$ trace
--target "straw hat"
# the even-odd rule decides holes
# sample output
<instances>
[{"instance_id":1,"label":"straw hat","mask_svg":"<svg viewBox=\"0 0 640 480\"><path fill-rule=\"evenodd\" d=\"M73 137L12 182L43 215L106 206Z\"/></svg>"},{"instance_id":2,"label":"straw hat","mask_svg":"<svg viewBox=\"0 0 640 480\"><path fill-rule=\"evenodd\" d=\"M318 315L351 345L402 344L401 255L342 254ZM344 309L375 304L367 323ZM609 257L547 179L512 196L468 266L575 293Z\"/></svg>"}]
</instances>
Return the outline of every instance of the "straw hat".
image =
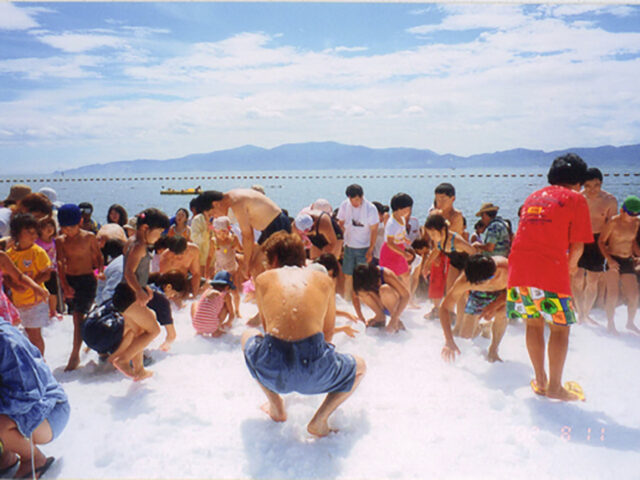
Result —
<instances>
[{"instance_id":1,"label":"straw hat","mask_svg":"<svg viewBox=\"0 0 640 480\"><path fill-rule=\"evenodd\" d=\"M11 186L10 192L8 196L3 202L11 201L18 202L23 198L31 193L32 191L30 187L24 184L15 184Z\"/></svg>"},{"instance_id":2,"label":"straw hat","mask_svg":"<svg viewBox=\"0 0 640 480\"><path fill-rule=\"evenodd\" d=\"M496 213L499 209L499 207L491 203L483 203L480 209L475 215L476 217L480 217L483 213L486 213L496 211Z\"/></svg>"}]
</instances>

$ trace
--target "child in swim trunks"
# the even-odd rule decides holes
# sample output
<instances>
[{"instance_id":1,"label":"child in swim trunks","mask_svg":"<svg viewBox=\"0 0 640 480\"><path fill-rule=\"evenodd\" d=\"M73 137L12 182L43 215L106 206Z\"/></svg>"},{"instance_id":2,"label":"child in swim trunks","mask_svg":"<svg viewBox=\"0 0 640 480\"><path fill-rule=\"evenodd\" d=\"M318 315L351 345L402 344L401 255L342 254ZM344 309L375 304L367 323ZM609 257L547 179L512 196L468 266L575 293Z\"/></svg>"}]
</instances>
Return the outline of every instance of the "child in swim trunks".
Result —
<instances>
[{"instance_id":1,"label":"child in swim trunks","mask_svg":"<svg viewBox=\"0 0 640 480\"><path fill-rule=\"evenodd\" d=\"M32 214L15 214L10 222L10 229L15 245L8 250L7 254L19 271L32 278L40 287L44 288L44 282L48 280L51 272L51 263L45 251L35 244L38 235L37 230L39 226L38 222ZM12 288L13 303L17 307L21 321L32 344L38 348L41 354L44 354L45 346L41 331L42 327L47 326L49 319L48 297L42 297L32 288L22 289Z\"/></svg>"},{"instance_id":2,"label":"child in swim trunks","mask_svg":"<svg viewBox=\"0 0 640 480\"><path fill-rule=\"evenodd\" d=\"M192 304L191 315L194 328L199 335L210 335L216 337L226 333L226 328L231 326L233 319L233 308L228 292L235 290L235 286L229 273L221 269L210 282L211 287L206 290L197 301Z\"/></svg>"},{"instance_id":3,"label":"child in swim trunks","mask_svg":"<svg viewBox=\"0 0 640 480\"><path fill-rule=\"evenodd\" d=\"M56 245L59 277L61 286L70 312L73 316L74 328L73 347L65 371L70 371L76 369L80 362L79 354L82 341L82 322L94 303L97 287L97 281L94 270L100 275L103 271L103 256L98 244L95 234L81 228L82 214L81 210L76 204L64 204L58 211L58 219L61 235L56 238Z\"/></svg>"}]
</instances>

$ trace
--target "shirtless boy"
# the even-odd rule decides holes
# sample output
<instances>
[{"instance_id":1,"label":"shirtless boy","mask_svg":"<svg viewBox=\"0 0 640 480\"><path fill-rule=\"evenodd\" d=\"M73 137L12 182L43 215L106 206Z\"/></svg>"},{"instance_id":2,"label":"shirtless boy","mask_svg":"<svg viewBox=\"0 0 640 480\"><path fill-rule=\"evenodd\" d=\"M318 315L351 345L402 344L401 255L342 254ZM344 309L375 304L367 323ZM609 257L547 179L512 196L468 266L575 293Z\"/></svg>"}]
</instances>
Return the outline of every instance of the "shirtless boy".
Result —
<instances>
[{"instance_id":1,"label":"shirtless boy","mask_svg":"<svg viewBox=\"0 0 640 480\"><path fill-rule=\"evenodd\" d=\"M80 362L79 354L82 341L82 324L86 315L92 307L96 294L97 282L94 272L95 268L102 274L103 266L103 257L94 234L80 228L82 214L79 207L74 204L64 204L58 211L58 221L60 225L61 235L56 238L56 248L60 283L69 307L69 311L72 312L74 324L73 348L65 371L75 370Z\"/></svg>"},{"instance_id":2,"label":"shirtless boy","mask_svg":"<svg viewBox=\"0 0 640 480\"><path fill-rule=\"evenodd\" d=\"M596 168L588 168L586 178L581 194L585 197L589 208L594 239L593 243L585 244L583 254L578 263L579 270L572 278L572 291L575 297L579 323L588 323L594 325L597 323L589 316L591 310L598 295L598 285L601 275L605 270L605 259L598 245L598 239L606 223L617 213L618 207L616 197L601 189L603 178L601 171Z\"/></svg>"},{"instance_id":3,"label":"shirtless boy","mask_svg":"<svg viewBox=\"0 0 640 480\"><path fill-rule=\"evenodd\" d=\"M445 345L442 350L442 355L445 360L450 361L455 359L455 353L461 353L453 339L450 318L450 313L455 307L458 300L468 292L469 296L466 304L464 320L461 330L461 337L470 338L474 335L479 318L483 317L489 320L493 318L492 331L492 339L488 352L488 362L502 361L498 354L498 348L506 329L507 322L505 306L508 275L508 260L502 256L488 257L481 254L477 254L470 257L463 272L454 283L452 288L443 299L440 310L440 319L445 338Z\"/></svg>"},{"instance_id":4,"label":"shirtless boy","mask_svg":"<svg viewBox=\"0 0 640 480\"><path fill-rule=\"evenodd\" d=\"M633 324L638 305L638 284L634 269L633 256L640 256L640 247L636 239L640 223L640 199L635 196L628 196L624 201L619 214L613 217L604 227L598 241L599 246L607 262L607 270L606 275L607 285L606 310L608 321L608 330L612 333L617 333L614 322L615 310L617 305L619 290L619 281L622 285L622 290L627 300L627 310L628 314L626 328L640 334L640 329Z\"/></svg>"},{"instance_id":5,"label":"shirtless boy","mask_svg":"<svg viewBox=\"0 0 640 480\"><path fill-rule=\"evenodd\" d=\"M329 393L307 426L308 433L321 437L334 431L328 426L328 418L354 391L364 375L366 367L364 361L358 357L337 353L329 343L334 333L335 311L335 295L331 280L327 275L319 271L303 267L305 263L304 245L297 235L278 232L265 243L264 248L271 269L258 276L256 280L257 303L265 334L253 329L248 330L241 336L245 360L250 372L260 385L269 402L261 408L276 422L285 422L287 417L281 394L295 391L306 395Z\"/></svg>"},{"instance_id":6,"label":"shirtless boy","mask_svg":"<svg viewBox=\"0 0 640 480\"><path fill-rule=\"evenodd\" d=\"M198 246L194 243L188 241L183 237L175 236L169 238L167 241L168 248L160 254L160 273L166 273L172 270L176 270L186 275L190 275L190 290L193 295L197 295L200 289L201 274L200 261L200 254Z\"/></svg>"},{"instance_id":7,"label":"shirtless boy","mask_svg":"<svg viewBox=\"0 0 640 480\"><path fill-rule=\"evenodd\" d=\"M231 208L238 222L242 236L242 243L245 256L245 262L243 272L246 276L259 274L262 270L261 266L260 249L255 247L254 236L254 229L262 232L257 242L260 246L273 234L279 231L291 232L291 226L289 218L273 201L263 194L253 189L235 189L224 193L217 191L204 191L200 197L204 205L211 205L214 217L226 216Z\"/></svg>"}]
</instances>

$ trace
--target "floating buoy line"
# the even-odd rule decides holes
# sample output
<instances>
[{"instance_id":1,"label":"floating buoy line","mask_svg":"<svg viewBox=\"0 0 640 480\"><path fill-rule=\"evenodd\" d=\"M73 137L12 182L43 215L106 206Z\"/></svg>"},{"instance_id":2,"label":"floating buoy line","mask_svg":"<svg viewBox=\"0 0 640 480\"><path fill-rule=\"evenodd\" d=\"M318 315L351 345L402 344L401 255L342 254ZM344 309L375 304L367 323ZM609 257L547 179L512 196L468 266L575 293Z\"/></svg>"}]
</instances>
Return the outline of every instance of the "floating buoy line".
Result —
<instances>
[{"instance_id":1,"label":"floating buoy line","mask_svg":"<svg viewBox=\"0 0 640 480\"><path fill-rule=\"evenodd\" d=\"M128 181L169 181L192 180L278 180L293 179L297 180L340 179L376 179L399 178L506 178L543 177L547 175L542 173L514 174L481 173L467 174L454 174L375 174L323 175L216 175L208 176L153 176L129 177L125 176L113 177L63 177L31 178L27 177L4 179L0 179L0 183L25 183L78 182L105 182ZM604 177L639 177L640 173L604 173Z\"/></svg>"}]
</instances>

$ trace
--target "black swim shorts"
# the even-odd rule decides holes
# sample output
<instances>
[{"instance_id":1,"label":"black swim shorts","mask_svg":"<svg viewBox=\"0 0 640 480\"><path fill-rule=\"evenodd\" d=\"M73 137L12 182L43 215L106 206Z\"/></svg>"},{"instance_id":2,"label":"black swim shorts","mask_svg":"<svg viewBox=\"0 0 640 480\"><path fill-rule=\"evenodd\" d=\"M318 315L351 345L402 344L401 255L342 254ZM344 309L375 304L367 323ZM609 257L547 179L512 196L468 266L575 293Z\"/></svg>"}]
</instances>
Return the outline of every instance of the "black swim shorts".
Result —
<instances>
[{"instance_id":1,"label":"black swim shorts","mask_svg":"<svg viewBox=\"0 0 640 480\"><path fill-rule=\"evenodd\" d=\"M287 233L291 233L291 223L288 216L281 211L274 219L262 232L258 240L258 244L261 245L273 234L279 231L286 231Z\"/></svg>"},{"instance_id":2,"label":"black swim shorts","mask_svg":"<svg viewBox=\"0 0 640 480\"><path fill-rule=\"evenodd\" d=\"M147 303L147 307L155 312L158 323L163 326L175 323L174 322L172 316L171 306L169 301L163 294L156 290L157 289L152 288L153 296L151 300Z\"/></svg>"},{"instance_id":3,"label":"black swim shorts","mask_svg":"<svg viewBox=\"0 0 640 480\"><path fill-rule=\"evenodd\" d=\"M66 278L67 282L74 290L74 297L66 300L68 307L70 313L78 312L84 314L88 313L92 306L96 296L97 286L97 280L93 274L86 274L84 275L67 275Z\"/></svg>"},{"instance_id":4,"label":"black swim shorts","mask_svg":"<svg viewBox=\"0 0 640 480\"><path fill-rule=\"evenodd\" d=\"M632 257L624 258L612 255L611 256L619 265L619 274L636 274L633 261ZM607 271L609 268L607 265Z\"/></svg>"},{"instance_id":5,"label":"black swim shorts","mask_svg":"<svg viewBox=\"0 0 640 480\"><path fill-rule=\"evenodd\" d=\"M583 253L578 263L578 267L594 272L603 272L604 270L605 259L600 250L597 243L600 234L594 234L594 242L592 243L584 244L584 248Z\"/></svg>"}]
</instances>

